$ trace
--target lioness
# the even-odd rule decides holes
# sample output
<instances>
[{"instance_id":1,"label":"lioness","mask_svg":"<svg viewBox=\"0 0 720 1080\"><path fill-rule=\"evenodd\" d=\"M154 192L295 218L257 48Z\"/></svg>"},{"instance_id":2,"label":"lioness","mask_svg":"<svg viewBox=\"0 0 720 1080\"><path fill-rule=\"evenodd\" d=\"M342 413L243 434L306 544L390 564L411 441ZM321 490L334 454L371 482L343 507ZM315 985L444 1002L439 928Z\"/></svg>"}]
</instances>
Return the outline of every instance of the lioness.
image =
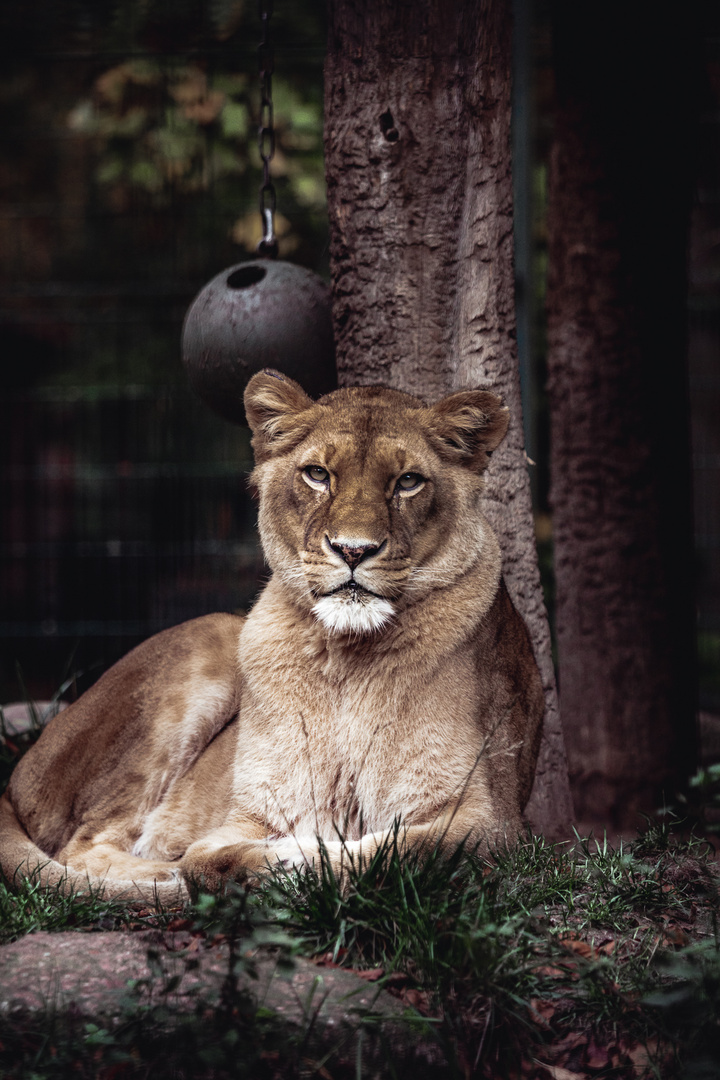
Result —
<instances>
[{"instance_id":1,"label":"lioness","mask_svg":"<svg viewBox=\"0 0 720 1080\"><path fill-rule=\"evenodd\" d=\"M264 552L273 574L247 618L215 613L162 632L133 650L49 726L18 766L0 806L0 853L5 875L33 871L45 882L74 887L103 882L105 893L171 902L196 881L217 889L225 879L245 880L275 863L298 867L318 860L320 839L336 872L372 855L400 817L402 845L482 843L516 836L533 780L543 712L543 692L527 634L501 579L499 546L481 511L482 472L508 427L508 411L490 391L458 391L432 407L405 393L377 387L342 389L313 402L294 381L269 369L252 377L244 397L257 465L251 477L260 494L259 526Z\"/></svg>"}]
</instances>

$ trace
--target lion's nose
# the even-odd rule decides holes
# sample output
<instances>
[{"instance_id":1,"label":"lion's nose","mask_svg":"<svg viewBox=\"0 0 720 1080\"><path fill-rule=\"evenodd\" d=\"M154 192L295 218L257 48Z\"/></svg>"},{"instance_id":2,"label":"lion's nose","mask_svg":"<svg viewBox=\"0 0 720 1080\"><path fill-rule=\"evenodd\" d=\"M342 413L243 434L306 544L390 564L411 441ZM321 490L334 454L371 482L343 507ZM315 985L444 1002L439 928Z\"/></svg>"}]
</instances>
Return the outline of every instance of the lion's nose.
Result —
<instances>
[{"instance_id":1,"label":"lion's nose","mask_svg":"<svg viewBox=\"0 0 720 1080\"><path fill-rule=\"evenodd\" d=\"M334 542L330 541L331 548L341 556L353 572L362 560L376 553L380 550L380 545L372 543L358 543L350 544L339 540Z\"/></svg>"}]
</instances>

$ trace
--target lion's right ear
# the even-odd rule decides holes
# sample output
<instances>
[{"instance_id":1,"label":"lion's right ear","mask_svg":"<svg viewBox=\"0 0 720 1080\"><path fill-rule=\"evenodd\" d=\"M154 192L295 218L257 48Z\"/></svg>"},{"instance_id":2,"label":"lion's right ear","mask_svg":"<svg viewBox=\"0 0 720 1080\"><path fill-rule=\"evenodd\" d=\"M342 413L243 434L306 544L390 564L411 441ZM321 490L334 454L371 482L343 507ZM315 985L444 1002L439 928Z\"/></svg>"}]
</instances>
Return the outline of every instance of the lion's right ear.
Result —
<instances>
[{"instance_id":1,"label":"lion's right ear","mask_svg":"<svg viewBox=\"0 0 720 1080\"><path fill-rule=\"evenodd\" d=\"M452 460L456 460L479 472L485 469L490 455L506 435L509 424L509 411L500 398L490 391L477 389L457 392L442 400L429 410L430 428L434 435L439 449Z\"/></svg>"},{"instance_id":2,"label":"lion's right ear","mask_svg":"<svg viewBox=\"0 0 720 1080\"><path fill-rule=\"evenodd\" d=\"M257 463L275 454L288 451L306 435L312 426L313 418L310 413L315 403L294 380L270 368L257 372L250 380L244 394L244 403L247 420L253 434L252 445Z\"/></svg>"}]
</instances>

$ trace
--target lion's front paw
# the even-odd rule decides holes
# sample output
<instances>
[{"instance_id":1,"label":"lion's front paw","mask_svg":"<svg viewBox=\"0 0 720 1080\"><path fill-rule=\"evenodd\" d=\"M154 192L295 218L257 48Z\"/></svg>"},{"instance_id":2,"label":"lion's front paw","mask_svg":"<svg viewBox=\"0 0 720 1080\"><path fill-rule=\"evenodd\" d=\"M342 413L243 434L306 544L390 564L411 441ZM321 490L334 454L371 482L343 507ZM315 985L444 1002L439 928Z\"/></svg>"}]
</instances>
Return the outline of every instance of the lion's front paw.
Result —
<instances>
[{"instance_id":1,"label":"lion's front paw","mask_svg":"<svg viewBox=\"0 0 720 1080\"><path fill-rule=\"evenodd\" d=\"M221 891L230 881L249 885L266 868L265 845L252 841L245 841L240 843L225 845L212 850L197 844L188 850L181 862L181 867L185 881L192 895L205 891L213 893Z\"/></svg>"},{"instance_id":2,"label":"lion's front paw","mask_svg":"<svg viewBox=\"0 0 720 1080\"><path fill-rule=\"evenodd\" d=\"M266 865L271 868L279 866L286 870L303 869L311 866L320 867L320 854L317 844L313 841L301 841L291 836L277 838L268 844L266 852Z\"/></svg>"},{"instance_id":3,"label":"lion's front paw","mask_svg":"<svg viewBox=\"0 0 720 1080\"><path fill-rule=\"evenodd\" d=\"M328 873L336 878L338 883L347 884L349 871L354 861L352 849L353 845L340 841L321 841L299 838L286 837L275 843L268 855L269 865L278 864L285 870L302 870L312 868L317 874Z\"/></svg>"},{"instance_id":4,"label":"lion's front paw","mask_svg":"<svg viewBox=\"0 0 720 1080\"><path fill-rule=\"evenodd\" d=\"M183 876L192 895L197 895L200 891L219 892L230 882L251 884L274 869L301 870L312 868L319 872L323 864L331 868L336 877L342 877L348 866L347 850L342 843L335 841L323 844L322 851L315 840L286 836L264 841L244 841L216 846L200 841L190 848L181 862Z\"/></svg>"}]
</instances>

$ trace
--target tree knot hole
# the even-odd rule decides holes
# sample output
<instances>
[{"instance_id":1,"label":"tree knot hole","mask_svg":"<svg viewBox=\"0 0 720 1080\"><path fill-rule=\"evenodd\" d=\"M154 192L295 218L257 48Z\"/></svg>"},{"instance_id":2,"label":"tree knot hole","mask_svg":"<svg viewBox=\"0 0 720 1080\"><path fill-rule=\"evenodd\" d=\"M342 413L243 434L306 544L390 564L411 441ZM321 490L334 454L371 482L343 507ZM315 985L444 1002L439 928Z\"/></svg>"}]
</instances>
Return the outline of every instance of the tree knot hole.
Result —
<instances>
[{"instance_id":1,"label":"tree knot hole","mask_svg":"<svg viewBox=\"0 0 720 1080\"><path fill-rule=\"evenodd\" d=\"M399 140L399 133L395 125L391 111L388 109L379 118L381 130L385 139L389 142L393 142Z\"/></svg>"}]
</instances>

